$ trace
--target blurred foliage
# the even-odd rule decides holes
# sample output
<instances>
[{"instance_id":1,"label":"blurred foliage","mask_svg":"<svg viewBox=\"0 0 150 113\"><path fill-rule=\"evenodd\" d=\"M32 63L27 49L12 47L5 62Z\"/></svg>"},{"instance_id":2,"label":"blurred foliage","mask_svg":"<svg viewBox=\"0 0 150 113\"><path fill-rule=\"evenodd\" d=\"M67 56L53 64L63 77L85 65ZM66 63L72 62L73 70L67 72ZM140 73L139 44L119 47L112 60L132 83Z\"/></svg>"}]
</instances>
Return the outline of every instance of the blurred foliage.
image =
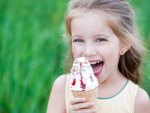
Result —
<instances>
[{"instance_id":1,"label":"blurred foliage","mask_svg":"<svg viewBox=\"0 0 150 113\"><path fill-rule=\"evenodd\" d=\"M63 26L64 14L66 5L66 1L64 0L57 1L53 0L7 0L0 0L0 76L0 113L42 113L46 112L46 108L52 83L57 76L62 73L61 62L63 58L63 54L65 50L65 47L62 41Z\"/></svg>"},{"instance_id":2,"label":"blurred foliage","mask_svg":"<svg viewBox=\"0 0 150 113\"><path fill-rule=\"evenodd\" d=\"M45 113L51 88L55 78L64 72L62 68L64 58L67 47L63 41L62 35L64 31L64 15L66 8L67 0L58 0L60 1L51 0L0 0L0 113ZM137 19L141 34L142 34L145 46L150 50L150 33L149 29L150 23L150 15L149 0L130 0L132 5L134 6L137 13ZM150 74L149 67L150 69L149 52L145 58L143 62L143 71L144 79L143 86L150 95Z\"/></svg>"},{"instance_id":3,"label":"blurred foliage","mask_svg":"<svg viewBox=\"0 0 150 113\"><path fill-rule=\"evenodd\" d=\"M143 81L142 85L144 89L145 89L148 93L150 97L150 28L149 30L150 22L150 9L149 5L150 1L148 0L130 0L130 2L134 9L135 13L136 17L135 15L137 21L138 29L144 43L144 47L145 46L147 50L143 59L142 65Z\"/></svg>"}]
</instances>

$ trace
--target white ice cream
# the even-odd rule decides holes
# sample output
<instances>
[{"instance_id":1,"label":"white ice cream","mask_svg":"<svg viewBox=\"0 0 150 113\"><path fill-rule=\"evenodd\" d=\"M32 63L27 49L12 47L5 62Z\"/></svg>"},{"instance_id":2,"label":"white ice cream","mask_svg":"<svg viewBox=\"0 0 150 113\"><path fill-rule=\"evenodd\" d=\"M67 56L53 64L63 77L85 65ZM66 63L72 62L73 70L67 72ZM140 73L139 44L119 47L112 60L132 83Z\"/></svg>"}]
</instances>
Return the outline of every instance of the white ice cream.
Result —
<instances>
[{"instance_id":1,"label":"white ice cream","mask_svg":"<svg viewBox=\"0 0 150 113\"><path fill-rule=\"evenodd\" d=\"M72 70L71 68L71 73L70 86L71 90L78 91L82 91L91 90L97 87L98 87L99 84L98 83L97 79L94 74L93 71L93 70L89 62L83 57L78 57L80 58L75 59L73 63Z\"/></svg>"}]
</instances>

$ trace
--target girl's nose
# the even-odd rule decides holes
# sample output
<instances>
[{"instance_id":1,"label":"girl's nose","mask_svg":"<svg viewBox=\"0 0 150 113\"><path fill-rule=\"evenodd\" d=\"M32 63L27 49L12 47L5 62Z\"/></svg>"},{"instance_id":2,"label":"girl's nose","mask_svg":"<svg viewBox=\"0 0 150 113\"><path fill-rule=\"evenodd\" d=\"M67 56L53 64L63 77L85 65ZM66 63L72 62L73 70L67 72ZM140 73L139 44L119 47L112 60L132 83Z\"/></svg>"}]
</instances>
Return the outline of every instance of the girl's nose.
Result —
<instances>
[{"instance_id":1,"label":"girl's nose","mask_svg":"<svg viewBox=\"0 0 150 113\"><path fill-rule=\"evenodd\" d=\"M93 46L86 46L85 49L85 56L87 57L96 55L96 51Z\"/></svg>"}]
</instances>

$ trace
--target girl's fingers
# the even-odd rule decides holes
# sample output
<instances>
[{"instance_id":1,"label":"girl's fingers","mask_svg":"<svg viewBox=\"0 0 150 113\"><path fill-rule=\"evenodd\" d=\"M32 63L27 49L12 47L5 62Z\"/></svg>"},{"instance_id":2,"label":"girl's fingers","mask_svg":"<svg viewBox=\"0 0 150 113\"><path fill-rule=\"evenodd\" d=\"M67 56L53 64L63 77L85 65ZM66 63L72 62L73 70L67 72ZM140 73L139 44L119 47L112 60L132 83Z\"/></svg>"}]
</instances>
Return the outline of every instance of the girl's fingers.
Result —
<instances>
[{"instance_id":1,"label":"girl's fingers","mask_svg":"<svg viewBox=\"0 0 150 113\"><path fill-rule=\"evenodd\" d=\"M79 111L82 113L97 113L97 111L94 107L93 109L83 109Z\"/></svg>"},{"instance_id":2,"label":"girl's fingers","mask_svg":"<svg viewBox=\"0 0 150 113\"><path fill-rule=\"evenodd\" d=\"M72 105L80 103L86 102L86 98L73 98L70 102L71 106Z\"/></svg>"},{"instance_id":3,"label":"girl's fingers","mask_svg":"<svg viewBox=\"0 0 150 113\"><path fill-rule=\"evenodd\" d=\"M97 109L95 108L89 108L87 109L82 109L77 111L71 110L70 109L69 113L97 113Z\"/></svg>"},{"instance_id":4,"label":"girl's fingers","mask_svg":"<svg viewBox=\"0 0 150 113\"><path fill-rule=\"evenodd\" d=\"M87 109L85 108L89 109L87 108L93 108L94 110L95 103L91 102L83 102L85 103L74 104L72 107L73 110L75 111L83 109Z\"/></svg>"},{"instance_id":5,"label":"girl's fingers","mask_svg":"<svg viewBox=\"0 0 150 113\"><path fill-rule=\"evenodd\" d=\"M75 112L82 113L97 113L96 107L96 103L92 102L87 102L85 98L75 98L71 100L70 103L70 108L69 109L70 113L77 113Z\"/></svg>"}]
</instances>

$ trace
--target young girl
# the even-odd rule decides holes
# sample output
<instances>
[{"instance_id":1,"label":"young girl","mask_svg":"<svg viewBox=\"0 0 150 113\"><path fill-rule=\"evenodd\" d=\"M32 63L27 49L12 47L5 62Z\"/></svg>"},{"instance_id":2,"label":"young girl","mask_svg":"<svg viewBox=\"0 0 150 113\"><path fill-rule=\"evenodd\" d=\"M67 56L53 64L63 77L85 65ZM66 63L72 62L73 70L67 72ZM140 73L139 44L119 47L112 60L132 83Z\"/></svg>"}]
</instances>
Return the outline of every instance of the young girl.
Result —
<instances>
[{"instance_id":1,"label":"young girl","mask_svg":"<svg viewBox=\"0 0 150 113\"><path fill-rule=\"evenodd\" d=\"M150 105L149 98L147 94L143 89L138 86L141 78L140 67L142 54L144 49L136 35L134 23L133 12L129 6L126 0L70 0L68 11L66 18L66 25L68 34L71 39L71 52L70 56L72 60L70 62L71 64L73 59L84 56L90 63L93 69L94 73L97 78L99 82L99 90L97 100L97 105L92 102L87 102L85 98L73 98L72 94L69 89L68 84L69 78L69 74L65 74L58 77L54 83L51 93L49 102L48 107L47 113L150 113L149 109Z\"/></svg>"}]
</instances>

